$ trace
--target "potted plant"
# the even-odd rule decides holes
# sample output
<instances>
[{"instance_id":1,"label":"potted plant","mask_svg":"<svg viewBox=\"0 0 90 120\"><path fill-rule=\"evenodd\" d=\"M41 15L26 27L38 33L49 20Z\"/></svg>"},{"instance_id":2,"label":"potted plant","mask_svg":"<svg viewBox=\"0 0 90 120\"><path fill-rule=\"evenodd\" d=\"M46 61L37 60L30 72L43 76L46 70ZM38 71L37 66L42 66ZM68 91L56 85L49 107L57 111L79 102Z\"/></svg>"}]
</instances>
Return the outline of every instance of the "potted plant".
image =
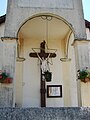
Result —
<instances>
[{"instance_id":1,"label":"potted plant","mask_svg":"<svg viewBox=\"0 0 90 120\"><path fill-rule=\"evenodd\" d=\"M78 79L85 83L88 82L90 82L90 69L89 71L88 67L84 68L86 69L78 70Z\"/></svg>"},{"instance_id":2,"label":"potted plant","mask_svg":"<svg viewBox=\"0 0 90 120\"><path fill-rule=\"evenodd\" d=\"M9 73L8 75L5 71L1 70L0 71L0 83L12 83L12 79L9 75Z\"/></svg>"}]
</instances>

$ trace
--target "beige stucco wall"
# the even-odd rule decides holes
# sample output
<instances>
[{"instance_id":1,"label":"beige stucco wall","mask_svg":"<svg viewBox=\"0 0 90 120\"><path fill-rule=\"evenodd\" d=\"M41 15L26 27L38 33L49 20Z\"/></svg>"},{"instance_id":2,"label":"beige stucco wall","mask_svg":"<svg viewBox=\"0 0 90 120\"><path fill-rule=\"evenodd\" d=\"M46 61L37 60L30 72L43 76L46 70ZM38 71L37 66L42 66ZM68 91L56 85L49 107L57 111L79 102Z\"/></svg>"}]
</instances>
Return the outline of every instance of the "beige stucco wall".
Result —
<instances>
[{"instance_id":1,"label":"beige stucco wall","mask_svg":"<svg viewBox=\"0 0 90 120\"><path fill-rule=\"evenodd\" d=\"M3 43L1 39L2 36L3 38L4 34L5 23L1 23L3 24L0 24L0 70L2 70L3 62L3 57L2 59L3 53ZM2 84L0 82L0 92L2 88Z\"/></svg>"},{"instance_id":2,"label":"beige stucco wall","mask_svg":"<svg viewBox=\"0 0 90 120\"><path fill-rule=\"evenodd\" d=\"M62 75L59 76L59 74L53 76L53 80L52 80L51 84L55 84L59 83L63 85L63 98L61 98L59 102L56 102L61 106L76 106L77 104L77 93L76 86L77 88L76 84L75 69L73 69L72 65L75 65L74 57L75 57L73 53L74 53L73 49L74 50L72 46L71 47L71 49L69 51L69 57L73 59L73 60L68 63L70 64L66 63L62 63L59 61L61 65L60 64L60 68L59 67L59 66L57 67L60 69L60 74L62 74ZM23 64L25 65L24 61L23 63L18 62L16 65L18 66L16 67L18 70L16 73L16 94L15 96L16 100L16 104L17 102L18 106L22 106L22 102L24 107L25 106L26 106L25 102L26 102L28 98L22 99L24 98L26 93L25 94L25 89L27 89L23 87L25 87L25 83L27 84L25 80L21 78L24 76L22 76L23 70ZM84 106L90 106L90 101L89 103L90 99L89 94L90 89L90 85L89 81L88 83L83 83L81 82L81 105ZM47 106L55 106L55 102L54 104L53 102L53 98L49 103L49 98L47 98ZM4 34L4 25L3 23L0 27L1 28L0 31L0 36L2 37ZM56 80L55 82L56 77L57 78L56 76L60 77L61 82ZM90 35L89 33L89 29L86 29L88 36ZM54 44L50 44L49 43L50 47L56 47L52 45ZM88 47L88 50L90 50L90 44ZM71 75L70 76L69 70L71 71ZM36 62L36 67L37 65L37 60L35 60ZM63 69L64 73L64 75L62 72ZM28 59L29 59L28 54L27 55ZM0 41L1 42L0 46L2 43L2 41ZM56 104L57 107L59 105L57 104ZM37 44L38 46L38 42L36 42ZM39 79L38 77L38 81L39 83ZM74 82L71 81L74 80ZM28 47L26 50L27 51ZM53 62L56 64L54 61ZM0 65L2 66L1 63ZM80 92L80 89L78 89L79 90ZM71 45L71 43L69 44ZM28 61L29 64L29 60ZM25 74L27 74L26 72ZM34 82L33 84L35 84ZM4 85L3 87L5 87ZM67 93L68 91L68 95ZM72 94L74 93L75 93L75 94ZM75 95L76 94L76 98ZM89 37L88 38L89 40ZM34 45L33 46L34 48ZM56 46L57 48L57 45ZM60 47L59 48L60 50ZM29 50L28 51L29 53ZM52 66L51 67L52 69ZM47 84L48 86L48 83ZM70 92L71 91L73 92ZM38 98L39 100L39 97ZM38 102L39 104L39 101Z\"/></svg>"},{"instance_id":3,"label":"beige stucco wall","mask_svg":"<svg viewBox=\"0 0 90 120\"><path fill-rule=\"evenodd\" d=\"M4 32L4 28L3 23L0 27L0 34L2 38L3 34L3 32L5 37L17 37L17 34L18 30L25 21L35 15L45 13L55 14L56 16L60 16L62 17L69 22L74 29L75 35L75 39L85 39L86 37L84 21L83 17L81 0L73 0L73 7L71 8L59 8L37 7L33 7L31 8L26 6L22 7L23 6L20 7L18 3L18 0L12 1L14 0L8 0L8 6L6 19L5 30ZM24 39L24 48L23 55L26 59L27 60L22 63L16 63L16 80L15 85L16 83L15 90L16 88L15 92L16 104L18 104L18 106L22 106L26 107L31 106L40 106L40 93L39 95L40 89L40 71L39 66L37 63L37 59L30 58L28 54L29 54L32 47L39 47L40 41L35 41L35 45L33 42L33 40ZM75 66L74 51L73 47L70 46L70 51L68 51L72 53L69 54L72 61L71 61L67 63L62 63L59 59L63 56L63 52L62 51L64 47L64 45L59 41L56 42L52 40L53 41L50 41L49 45L51 48L56 47L58 51L57 52L58 56L55 60L55 57L53 61L53 66L51 66L51 70L53 71L53 76L52 81L50 84L59 84L63 85L63 97L61 98L55 99L51 99L47 98L46 100L47 102L47 106L57 107L58 106L77 106L77 91L76 75ZM88 97L89 91L89 85L90 83L85 84L81 83L81 97L82 101L81 102L82 106L88 106L90 105L89 100L89 95ZM88 40L89 38L89 32L87 28L88 36ZM88 94L86 94L86 92L87 90L88 92ZM56 72L56 68L57 70L59 72ZM76 51L79 52L80 54L80 51ZM77 49L80 50L80 49L81 48ZM49 83L47 83L48 86ZM27 2L26 0L25 3ZM73 15L73 20L72 18ZM34 95L33 93L34 90ZM0 65L1 67L1 63Z\"/></svg>"},{"instance_id":4,"label":"beige stucco wall","mask_svg":"<svg viewBox=\"0 0 90 120\"><path fill-rule=\"evenodd\" d=\"M87 106L89 107L90 105L90 82L85 83L81 82L81 92L82 106L88 107ZM90 29L88 28L86 28L87 39L90 40ZM89 52L89 63L90 61L90 42L88 42L88 47L87 48ZM89 68L90 70L90 66L88 66Z\"/></svg>"},{"instance_id":5,"label":"beige stucco wall","mask_svg":"<svg viewBox=\"0 0 90 120\"><path fill-rule=\"evenodd\" d=\"M57 68L61 69L59 73L63 75L59 75L61 76L55 75L53 76L53 80L52 80L51 84L55 84L59 83L63 85L64 89L63 87L63 98L60 99L59 104L61 106L76 106L77 104L77 93L76 86L77 88L76 84L75 69L73 69L72 65L75 65L74 57L75 57L73 53L74 53L73 48L72 46L71 49L69 52L69 57L73 59L74 60L68 63L70 64L66 63L61 63L59 60L60 64L60 68L59 67ZM23 65L25 65L24 61L23 63L21 62L20 64L19 61L16 65L18 66L16 67L18 70L16 73L16 94L15 96L16 100L16 104L17 102L18 106L22 106L23 103L23 106L26 106L25 102L26 102L28 98L22 99L24 98L26 93L25 94L25 89L27 89L23 87L25 87L25 83L27 84L25 80L21 78L24 76L22 76L23 70ZM81 82L81 105L84 106L90 106L90 101L89 103L90 99L89 94L90 89L90 85L89 81L88 83L83 83ZM3 37L4 33L4 24L1 24L0 29L0 36ZM54 104L53 102L53 98L49 103L49 98L47 98L47 106L55 106L55 102ZM89 35L89 29L87 28L86 30L88 35L87 35L88 37L88 41L90 37L89 38L90 33ZM58 79L60 76L61 82L56 80L55 82L55 80L57 77L55 76L58 76ZM51 44L50 43L50 47L56 47ZM90 44L88 47L88 50L90 50ZM64 74L63 74L62 73L62 69L63 67ZM69 75L69 70L71 71L71 75ZM2 43L2 41L0 41L0 46ZM25 50L29 52L28 48ZM37 60L35 60L36 62L36 67L37 65ZM28 53L27 55L24 55L28 57ZM3 65L1 64L0 64L1 67ZM57 104L56 104L57 107L59 105ZM38 81L39 83L39 79L38 77ZM74 80L74 82L71 81ZM37 41L36 43L38 44ZM29 59L28 62L29 64ZM53 62L56 64L54 61ZM7 86L2 86L5 87ZM79 90L80 92L80 89L78 89ZM0 51L2 51L1 49ZM27 74L26 72L25 74ZM63 80L64 78L64 82ZM68 91L68 95L67 93ZM72 94L74 93L75 93L75 94ZM75 95L76 94L76 98ZM33 46L34 48L34 45ZM52 69L52 66L51 67ZM69 79L70 78L72 79ZM47 84L48 86L48 83ZM68 86L70 87L67 87ZM73 92L70 92L71 91ZM39 97L38 98L39 100ZM39 101L38 102L39 104Z\"/></svg>"},{"instance_id":6,"label":"beige stucco wall","mask_svg":"<svg viewBox=\"0 0 90 120\"><path fill-rule=\"evenodd\" d=\"M62 58L64 53L63 54L64 44L62 41L63 40L49 40L48 43L49 48L53 49L53 48L57 49L57 53L56 51L57 57L52 59L53 63L53 65L50 65L50 70L52 73L52 81L50 82L46 82L46 87L47 89L47 85L62 85L62 97L60 98L47 98L46 96L46 106L49 107L55 107L74 106L78 106L77 95L76 75L75 67L75 63L74 48L75 47L71 46L71 45L74 38L73 33L70 38L69 49L69 56L71 59L72 60L68 62L64 62L60 61L60 58ZM36 58L30 58L29 55L30 52L35 52L31 49L34 48L39 48L40 46L40 42L42 42L42 40L34 40L34 43L33 40L25 39L24 41L23 48L23 52L22 56L27 60L23 61L25 62L17 63L16 72L16 103L18 106L29 107L40 107L40 67L39 60ZM47 94L46 95L47 97Z\"/></svg>"},{"instance_id":7,"label":"beige stucco wall","mask_svg":"<svg viewBox=\"0 0 90 120\"><path fill-rule=\"evenodd\" d=\"M56 3L56 1L52 1L55 2L53 5L55 4L56 6L55 5L52 9L52 6L47 7L48 5L48 1L47 4L44 0L46 7L41 7L43 6L38 7L38 5L42 5L41 4L41 1L38 1L37 5L37 7L35 6L36 7L32 6L34 7L29 7L29 3L28 5L29 0L24 1L22 0L8 0L8 4L6 20L5 32L4 36L9 37L17 37L17 34L18 30L23 23L28 19L33 16L41 13L49 13L54 14L58 16L60 16L67 20L71 25L74 29L75 33L75 38L78 39L84 39L86 38L85 29L84 21L83 16L82 8L82 4L81 1L83 0L69 0L68 4L70 4L71 6L71 7L66 4L62 2L62 6L60 5L61 7L59 8L57 7L59 3L59 0L57 0L57 4ZM32 2L34 6L34 4L36 5L36 3ZM20 3L18 2L21 1ZM19 4L21 3L22 5ZM72 18L73 15L73 20ZM72 2L72 5L71 4ZM67 7L64 7L65 6Z\"/></svg>"},{"instance_id":8,"label":"beige stucco wall","mask_svg":"<svg viewBox=\"0 0 90 120\"><path fill-rule=\"evenodd\" d=\"M3 50L2 52L3 45L3 42L1 41L1 37L5 36L4 35L4 33L5 23L1 23L3 24L0 24L0 71L2 68L2 58L3 52L2 54Z\"/></svg>"},{"instance_id":9,"label":"beige stucco wall","mask_svg":"<svg viewBox=\"0 0 90 120\"><path fill-rule=\"evenodd\" d=\"M86 31L87 39L90 40L90 29L88 28L86 28Z\"/></svg>"},{"instance_id":10,"label":"beige stucco wall","mask_svg":"<svg viewBox=\"0 0 90 120\"><path fill-rule=\"evenodd\" d=\"M2 42L1 37L4 37L5 23L1 23L3 24L0 24L0 70L5 70L8 74L9 72L11 79L12 77L12 84L1 84L0 82L0 107L9 107L14 106L15 101L14 90L14 81L15 83L14 75L15 71L14 73L15 67L14 68L15 63L15 59L16 55L15 57L16 47L16 40L12 40L8 39L9 40L3 39L3 40Z\"/></svg>"},{"instance_id":11,"label":"beige stucco wall","mask_svg":"<svg viewBox=\"0 0 90 120\"><path fill-rule=\"evenodd\" d=\"M17 37L17 33L19 29L24 22L30 18L35 15L46 13L50 14L54 14L61 17L70 23L70 24L74 30L75 34L74 39L85 39L86 37L84 20L83 18L82 5L81 0L69 0L68 5L72 5L71 6L67 6L66 3L63 2L66 0L63 0L62 2L62 6L58 7L58 4L60 4L58 0L56 1L58 2L54 1L53 0L54 4L51 6L47 7L48 6L48 2L44 1L46 6L42 7L43 5L39 7L38 5L41 5L41 1L40 0L37 2L37 6L31 6L29 5L30 0L25 0L27 1L22 0L18 0L12 1L14 0L8 0L8 4L6 20L5 31L4 36L7 37ZM39 77L40 77L38 73L40 71L36 71L35 66L34 71L32 66L28 67L29 63L30 62L27 54L29 51L29 47L33 47L31 46L28 47L28 45L30 41L28 39L27 42L24 43L24 56L28 59L21 64L19 69L22 69L23 67L23 71L19 73L22 74L20 78L20 75L17 79L18 82L19 80L19 84L15 87L17 88L19 88L15 91L18 92L16 95L17 96L16 98L18 102L18 104L23 103L23 106L29 106L27 105L34 106L40 106L39 103L40 96L39 95L37 89L39 89L40 84L39 79L40 81ZM56 65L60 61L57 61L61 58L60 53L63 53L62 50L64 50L59 48L57 44L57 49L60 49L62 51L59 51L58 56L60 58L56 59L54 69L52 66L52 70L54 74L55 73L55 77L54 75L53 78L55 81L52 81L52 84L59 84L59 80L62 80L61 83L64 87L66 89L63 89L63 98L60 99L57 105L56 105L54 104L55 100L52 99L51 102L47 98L47 106L54 106L52 105L58 106L58 105L63 106L72 106L77 105L77 98L76 93L77 93L75 83L76 77L69 73L73 73L70 71L73 71L74 74L75 72L75 67L76 66L72 67L75 62L71 54L72 61L74 62L68 63L63 63L62 65L61 61L60 63L56 69L58 68L58 71L60 71L60 75L56 72L54 72ZM35 86L36 94L35 95L27 93L27 91L32 91L33 88L31 87L35 85L38 84L37 85L37 87ZM32 78L33 80L32 85L29 83L30 73L32 76L33 72L37 74L36 75L31 77L30 81ZM38 76L38 78L37 82L36 84L34 80L36 76ZM75 100L73 103L73 93L74 92L75 93ZM36 64L35 60L32 60L32 63ZM71 48L72 52L74 52L73 49L74 48ZM70 78L74 79L74 82L72 82L72 80ZM52 44L52 48L53 47L52 43L50 43L50 47ZM72 87L73 85L75 88L74 90ZM29 101L30 100L33 102L29 103ZM34 104L30 104L34 102L32 101L35 101ZM64 48L64 45L61 46L63 48ZM19 91L20 92L20 96L19 98ZM34 4L36 5L36 3L32 2ZM54 45L55 48L55 43L53 43ZM25 80L26 78L27 75L27 80ZM64 6L63 3L66 4ZM18 75L18 71L17 73L17 77ZM29 86L31 86L30 88L29 90ZM23 40L26 41L26 40L27 39ZM20 79L24 78L23 79L23 80ZM54 5L55 5L57 6L53 6ZM73 15L73 20L72 18ZM72 70L73 69L74 69L74 71ZM28 70L27 72L25 71ZM20 88L19 86L20 83ZM35 99L38 98L37 100ZM77 26L78 24L78 28ZM37 44L36 42L35 44ZM19 66L18 64L17 66ZM23 94L22 92L23 90ZM73 91L71 92L69 91ZM28 72L29 71L31 72ZM58 99L57 100L58 102Z\"/></svg>"},{"instance_id":12,"label":"beige stucco wall","mask_svg":"<svg viewBox=\"0 0 90 120\"><path fill-rule=\"evenodd\" d=\"M30 58L29 55L30 52L33 52L31 48L34 47L39 47L40 43L40 41L35 41L33 44L33 40L27 40L29 39L25 40L24 41L23 46L20 55L26 58L26 61L22 62L16 62L16 71L15 78L16 76L15 83L15 102L18 107L24 106L23 107L29 106L33 107L40 106L40 71L40 67L38 64L38 60L33 58ZM74 73L73 75L74 69L73 64L71 65L72 62L66 63L61 62L60 59L60 58L64 56L63 50L64 48L65 47L63 42L58 40L59 41L55 41L53 40L49 42L49 47L52 48L57 48L57 54L58 54L57 58L54 58L53 61L53 67L51 64L50 67L53 74L52 78L52 82L48 83L46 83L46 85L57 84L55 85L59 84L62 85L62 98L56 98L58 99L51 98L53 99L47 98L46 99L46 103L47 107L72 106L77 106L77 98L76 87L72 80L72 79L71 75L74 76L73 77L74 83L76 79ZM75 50L72 48L74 47L69 47L69 55L70 58L74 60L74 57L72 57L72 53L70 53L70 51L71 51ZM70 46L71 46L72 41L74 38L73 34L70 39ZM73 101L73 95L75 99ZM33 90L34 92L34 97L33 94ZM56 71L57 68L57 73ZM74 86L71 85L73 84ZM69 73L71 72L71 74ZM71 80L71 84L70 82ZM76 93L74 94L72 93ZM35 81L36 80L38 81ZM74 88L76 89L73 89Z\"/></svg>"},{"instance_id":13,"label":"beige stucco wall","mask_svg":"<svg viewBox=\"0 0 90 120\"><path fill-rule=\"evenodd\" d=\"M5 23L1 23L3 24L0 24L0 37L3 37L4 35Z\"/></svg>"},{"instance_id":14,"label":"beige stucco wall","mask_svg":"<svg viewBox=\"0 0 90 120\"><path fill-rule=\"evenodd\" d=\"M35 40L35 42L32 41L34 40L30 40L26 39L28 40L24 40L24 56L26 60L23 63L23 85L24 83L23 88L23 102L22 106L27 107L40 107L40 67L39 62L37 58L36 59L34 58L30 58L29 55L30 52L34 52L32 50L32 48L36 47L34 48L39 48L40 46L40 42L39 40ZM50 67L53 74L52 78L52 82L48 83L47 82L47 86L49 84L61 84L62 86L62 71L60 65L61 67L60 58L59 60L60 56L60 55L56 57L59 57L55 59L54 57L53 61L53 65L51 66ZM57 106L64 106L63 100L63 96L62 98L53 99L52 97L52 99L46 98L47 103L46 105L47 107L51 106L55 107L55 106L59 107ZM60 43L59 45L57 40L57 42L53 40L49 42L48 46L51 48L57 48L58 50L59 55L60 53L59 54L60 47ZM59 63L57 66L58 61ZM56 71L57 68L57 73Z\"/></svg>"},{"instance_id":15,"label":"beige stucco wall","mask_svg":"<svg viewBox=\"0 0 90 120\"><path fill-rule=\"evenodd\" d=\"M72 33L69 40L69 44L68 53L68 57L72 59L71 60L69 63L69 67L70 71L69 70L70 73L66 75L68 76L69 75L70 84L69 82L70 86L70 93L71 103L70 103L72 107L78 106L78 100L77 91L78 93L77 88L77 81L76 68L75 54L75 51L74 46L72 46L73 41L74 37L73 33ZM67 70L68 72L68 69Z\"/></svg>"},{"instance_id":16,"label":"beige stucco wall","mask_svg":"<svg viewBox=\"0 0 90 120\"><path fill-rule=\"evenodd\" d=\"M23 63L21 62L16 62L16 66L15 70L16 68L15 74L16 72L15 76L16 80L15 78L15 100L16 106L21 107L22 107L23 93Z\"/></svg>"}]
</instances>

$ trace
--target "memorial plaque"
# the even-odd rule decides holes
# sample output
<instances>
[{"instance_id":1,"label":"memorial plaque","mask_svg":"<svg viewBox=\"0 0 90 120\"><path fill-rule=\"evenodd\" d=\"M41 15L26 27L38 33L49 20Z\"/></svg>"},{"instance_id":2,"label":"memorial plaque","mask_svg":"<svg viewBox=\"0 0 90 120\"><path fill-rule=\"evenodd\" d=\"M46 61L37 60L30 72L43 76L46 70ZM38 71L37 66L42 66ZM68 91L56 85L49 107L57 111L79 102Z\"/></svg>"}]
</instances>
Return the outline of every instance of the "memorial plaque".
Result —
<instances>
[{"instance_id":1,"label":"memorial plaque","mask_svg":"<svg viewBox=\"0 0 90 120\"><path fill-rule=\"evenodd\" d=\"M49 98L53 98L62 97L62 85L47 85L47 97Z\"/></svg>"},{"instance_id":2,"label":"memorial plaque","mask_svg":"<svg viewBox=\"0 0 90 120\"><path fill-rule=\"evenodd\" d=\"M73 8L73 0L18 0L18 6L21 7L34 7L47 8L66 8L70 9Z\"/></svg>"}]
</instances>

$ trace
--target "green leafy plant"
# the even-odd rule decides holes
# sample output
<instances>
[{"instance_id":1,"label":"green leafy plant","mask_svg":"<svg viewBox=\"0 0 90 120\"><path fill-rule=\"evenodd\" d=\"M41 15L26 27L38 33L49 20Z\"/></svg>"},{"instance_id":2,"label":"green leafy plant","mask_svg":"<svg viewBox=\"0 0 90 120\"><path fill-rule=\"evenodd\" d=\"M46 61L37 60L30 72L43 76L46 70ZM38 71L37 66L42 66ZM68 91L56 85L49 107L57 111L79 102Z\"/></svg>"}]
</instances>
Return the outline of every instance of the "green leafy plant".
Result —
<instances>
[{"instance_id":1,"label":"green leafy plant","mask_svg":"<svg viewBox=\"0 0 90 120\"><path fill-rule=\"evenodd\" d=\"M78 72L78 79L84 82L86 81L84 80L88 80L89 82L90 78L90 71L87 66L85 69L80 70L76 71Z\"/></svg>"},{"instance_id":2,"label":"green leafy plant","mask_svg":"<svg viewBox=\"0 0 90 120\"><path fill-rule=\"evenodd\" d=\"M8 74L4 71L0 70L0 83L11 83L12 82L12 78L8 75L10 74Z\"/></svg>"}]
</instances>

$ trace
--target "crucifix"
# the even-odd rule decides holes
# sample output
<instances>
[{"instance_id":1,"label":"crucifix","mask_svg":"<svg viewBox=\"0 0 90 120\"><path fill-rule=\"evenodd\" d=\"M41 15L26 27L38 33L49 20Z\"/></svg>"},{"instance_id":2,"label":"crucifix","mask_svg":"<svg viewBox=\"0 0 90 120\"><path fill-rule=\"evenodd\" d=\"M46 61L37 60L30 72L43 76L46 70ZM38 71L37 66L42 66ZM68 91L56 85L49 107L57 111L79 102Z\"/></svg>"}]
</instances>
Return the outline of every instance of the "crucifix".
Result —
<instances>
[{"instance_id":1,"label":"crucifix","mask_svg":"<svg viewBox=\"0 0 90 120\"><path fill-rule=\"evenodd\" d=\"M46 53L45 50L45 46L46 42L44 41L40 43L40 52L38 53L30 53L29 56L31 57L38 58L39 56L40 60L40 66L41 66L43 67L40 67L41 73L41 80L40 87L41 85L40 92L41 96L40 94L41 100L41 107L46 107L46 93L45 82L46 84L44 74L45 70L45 66L42 66L45 64L47 58L50 57L48 58L52 58L56 57L56 54L54 53Z\"/></svg>"}]
</instances>

